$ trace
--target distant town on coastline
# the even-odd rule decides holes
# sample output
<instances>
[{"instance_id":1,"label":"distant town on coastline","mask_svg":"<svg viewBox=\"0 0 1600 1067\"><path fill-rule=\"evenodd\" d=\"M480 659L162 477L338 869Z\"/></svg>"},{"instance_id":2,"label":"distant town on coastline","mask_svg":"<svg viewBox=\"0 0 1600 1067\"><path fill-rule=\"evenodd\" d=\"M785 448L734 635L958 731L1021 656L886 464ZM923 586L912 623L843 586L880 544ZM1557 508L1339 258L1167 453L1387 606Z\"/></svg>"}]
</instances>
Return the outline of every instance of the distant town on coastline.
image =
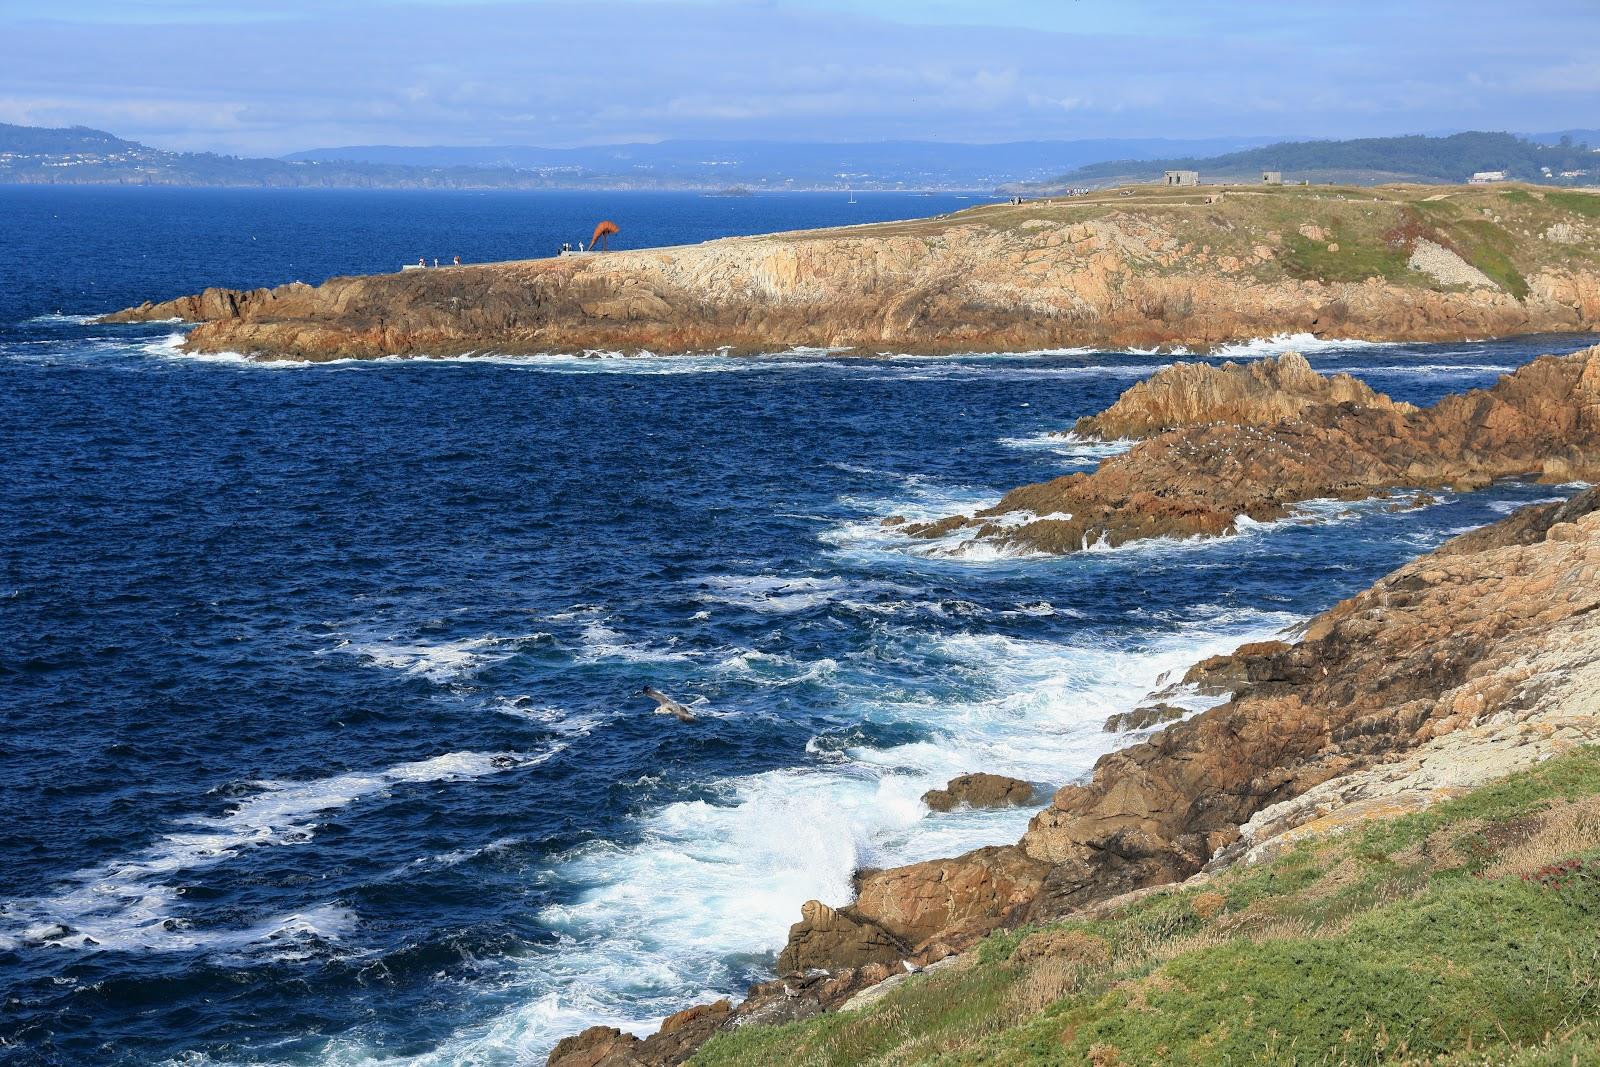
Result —
<instances>
[{"instance_id":1,"label":"distant town on coastline","mask_svg":"<svg viewBox=\"0 0 1600 1067\"><path fill-rule=\"evenodd\" d=\"M677 140L574 148L357 146L309 150L274 159L163 150L87 127L50 128L0 124L0 184L72 184L311 188L563 189L696 190L735 193L795 190L991 190L1019 195L1137 182L1162 182L1166 172L1194 172L1204 182L1259 181L1269 171L1285 181L1372 183L1403 181L1431 183L1510 180L1568 186L1600 185L1600 130L1571 130L1537 134L1473 132L1341 140L1277 140L1269 138L1113 139L972 144L913 141L858 143Z\"/></svg>"}]
</instances>

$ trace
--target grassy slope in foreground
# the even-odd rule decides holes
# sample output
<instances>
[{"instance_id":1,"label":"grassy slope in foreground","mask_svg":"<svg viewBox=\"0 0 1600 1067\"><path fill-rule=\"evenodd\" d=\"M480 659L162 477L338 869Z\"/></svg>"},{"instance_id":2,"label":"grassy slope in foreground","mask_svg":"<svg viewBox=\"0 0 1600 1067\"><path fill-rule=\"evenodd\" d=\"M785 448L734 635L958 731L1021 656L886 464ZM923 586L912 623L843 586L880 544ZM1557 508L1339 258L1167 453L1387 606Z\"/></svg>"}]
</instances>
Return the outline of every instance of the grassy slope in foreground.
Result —
<instances>
[{"instance_id":1,"label":"grassy slope in foreground","mask_svg":"<svg viewBox=\"0 0 1600 1067\"><path fill-rule=\"evenodd\" d=\"M1367 826L1345 837L1306 841L1268 865L1232 867L1206 882L1143 897L1097 917L995 934L948 970L913 977L871 1005L777 1028L752 1027L713 1038L692 1062L710 1067L768 1064L1214 1064L1559 1064L1600 1062L1600 751L1587 747L1419 813Z\"/></svg>"},{"instance_id":2,"label":"grassy slope in foreground","mask_svg":"<svg viewBox=\"0 0 1600 1067\"><path fill-rule=\"evenodd\" d=\"M113 322L181 317L201 323L187 341L191 349L307 359L476 352L776 350L800 344L875 351L1016 351L1063 346L1203 346L1288 332L1371 339L1438 340L1593 328L1600 320L1600 195L1533 188L1402 186L1362 189L1323 186L1113 190L1086 197L989 206L931 219L713 241L700 245L348 278L248 292L217 290L117 313Z\"/></svg>"}]
</instances>

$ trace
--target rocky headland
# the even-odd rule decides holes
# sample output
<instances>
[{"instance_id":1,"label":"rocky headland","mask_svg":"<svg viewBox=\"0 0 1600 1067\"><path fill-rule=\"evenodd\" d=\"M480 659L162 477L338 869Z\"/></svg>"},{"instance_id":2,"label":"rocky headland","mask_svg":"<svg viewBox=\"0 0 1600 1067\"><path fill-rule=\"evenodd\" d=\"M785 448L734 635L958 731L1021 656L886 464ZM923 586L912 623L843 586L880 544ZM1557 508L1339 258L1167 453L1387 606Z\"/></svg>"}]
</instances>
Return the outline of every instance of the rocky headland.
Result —
<instances>
[{"instance_id":1,"label":"rocky headland","mask_svg":"<svg viewBox=\"0 0 1600 1067\"><path fill-rule=\"evenodd\" d=\"M1316 499L1353 500L1385 495L1397 489L1476 488L1507 476L1556 483L1600 478L1600 351L1600 345L1565 356L1545 356L1504 377L1490 389L1451 395L1425 410L1394 402L1347 377L1321 378L1296 354L1247 366L1175 365L1132 388L1102 415L1079 421L1077 430L1145 439L1087 472L1013 489L996 504L975 514L904 526L910 535L929 539L958 534L1021 550L1061 554L1158 537L1220 536L1236 530L1242 518L1260 522L1284 519L1301 502Z\"/></svg>"},{"instance_id":2,"label":"rocky headland","mask_svg":"<svg viewBox=\"0 0 1600 1067\"><path fill-rule=\"evenodd\" d=\"M752 987L744 1001L690 1008L645 1040L600 1026L562 1042L551 1056L552 1067L620 1067L681 1062L713 1037L729 1051L744 1047L719 1036L845 1010L865 1012L914 980L954 989L987 965L975 947L1001 938L1011 955L1005 982L1026 973L1031 984L1016 991L1031 1012L1082 985L1128 945L1060 926L1125 912L1153 893L1188 891L1182 923L1205 922L1234 905L1225 894L1193 892L1239 869L1276 862L1302 843L1329 840L1457 798L1600 739L1600 489L1584 489L1564 502L1531 505L1488 527L1458 536L1309 621L1294 639L1251 644L1192 666L1181 684L1226 698L1199 714L1154 701L1106 728L1145 732L1142 741L1100 759L1088 779L1059 789L1018 842L893 869L858 871L851 904L806 903L777 962L778 979ZM1315 465L1349 471L1377 463L1386 474L1350 485L1367 494L1390 477L1468 485L1511 473L1565 480L1595 470L1600 438L1600 348L1536 361L1495 385L1418 411L1347 380L1317 378L1297 356L1251 367L1175 368L1130 391L1101 418L1120 436L1145 436L1156 457L1184 455L1168 438L1193 444L1195 432L1227 434L1228 447L1322 431ZM1028 783L967 774L929 795L930 807L1019 801ZM1276 467L1230 467L1219 448L1188 469L1193 484L1276 486ZM1532 814L1481 847L1493 859L1544 825ZM975 1033L994 1033L1022 1012L1014 1000L984 1009L1007 1018L972 1021ZM1595 837L1585 821L1581 834L1566 828L1541 849L1575 848ZM1057 1048L1079 1040L1076 1024L1050 1032ZM960 1012L959 1001L940 1001L932 1010L940 1019ZM1289 937L1298 927L1265 933L1235 924L1247 936ZM1356 876L1339 867L1328 877L1345 887ZM1004 942L1004 930L1041 931ZM887 1021L901 1042L918 1036ZM1426 871L1448 865L1426 854Z\"/></svg>"},{"instance_id":3,"label":"rocky headland","mask_svg":"<svg viewBox=\"0 0 1600 1067\"><path fill-rule=\"evenodd\" d=\"M112 314L111 323L179 319L198 324L184 343L189 350L302 360L472 353L770 351L805 345L869 352L1015 351L1057 347L1206 346L1287 332L1346 338L1435 340L1587 329L1600 325L1600 195L1524 188L1390 186L1376 189L1308 188L1123 189L1082 197L987 206L932 219L721 240L698 245L403 272L252 290L213 289Z\"/></svg>"}]
</instances>

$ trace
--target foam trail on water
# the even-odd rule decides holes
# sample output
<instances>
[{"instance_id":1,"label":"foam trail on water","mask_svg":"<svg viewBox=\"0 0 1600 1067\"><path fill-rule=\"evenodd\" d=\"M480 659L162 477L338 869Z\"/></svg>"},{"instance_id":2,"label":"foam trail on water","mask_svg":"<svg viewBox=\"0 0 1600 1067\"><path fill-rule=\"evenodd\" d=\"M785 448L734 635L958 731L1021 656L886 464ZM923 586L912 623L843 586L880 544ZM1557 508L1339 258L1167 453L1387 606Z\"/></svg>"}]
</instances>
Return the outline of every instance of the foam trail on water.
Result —
<instances>
[{"instance_id":1,"label":"foam trail on water","mask_svg":"<svg viewBox=\"0 0 1600 1067\"><path fill-rule=\"evenodd\" d=\"M1405 342L1379 342L1349 339L1322 338L1308 333L1293 333L1224 344L1216 347L1209 354L1216 357L1233 358L1258 358L1274 356L1293 351L1308 355L1324 352L1401 347Z\"/></svg>"},{"instance_id":2,"label":"foam trail on water","mask_svg":"<svg viewBox=\"0 0 1600 1067\"><path fill-rule=\"evenodd\" d=\"M54 895L28 900L10 900L0 907L0 920L13 940L73 948L131 951L185 951L239 947L264 939L286 936L337 937L354 923L354 915L335 904L281 916L244 928L210 929L196 927L177 912L183 894L171 883L176 876L221 865L246 850L310 842L318 816L406 784L463 780L543 761L561 749L559 745L534 758L516 753L454 752L370 772L353 772L308 781L255 783L258 789L221 816L197 817L132 856L79 871Z\"/></svg>"}]
</instances>

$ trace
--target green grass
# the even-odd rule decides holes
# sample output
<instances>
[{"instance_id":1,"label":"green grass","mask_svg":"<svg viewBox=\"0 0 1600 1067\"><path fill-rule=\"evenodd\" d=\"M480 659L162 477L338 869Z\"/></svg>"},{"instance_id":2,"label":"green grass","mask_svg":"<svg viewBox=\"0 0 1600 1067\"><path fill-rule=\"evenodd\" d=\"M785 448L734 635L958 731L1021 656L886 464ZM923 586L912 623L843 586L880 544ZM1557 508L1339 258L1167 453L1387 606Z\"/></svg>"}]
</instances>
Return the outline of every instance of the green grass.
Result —
<instances>
[{"instance_id":1,"label":"green grass","mask_svg":"<svg viewBox=\"0 0 1600 1067\"><path fill-rule=\"evenodd\" d=\"M1071 968L1045 958L1018 962L1015 950L1031 930L1000 932L986 939L963 968L913 978L867 1009L771 1028L752 1027L715 1037L692 1062L713 1065L996 1064L1334 1064L1545 1065L1600 1062L1600 826L1577 803L1600 795L1600 750L1586 748L1426 810L1336 838L1303 843L1269 864L1225 871L1206 887L1146 897L1107 917L1059 924L1100 938L1111 952L1109 965ZM1594 864L1563 874L1523 877L1515 865L1568 847ZM1543 828L1550 834L1530 852L1529 835Z\"/></svg>"},{"instance_id":2,"label":"green grass","mask_svg":"<svg viewBox=\"0 0 1600 1067\"><path fill-rule=\"evenodd\" d=\"M1593 219L1600 219L1600 195L1568 191L1550 191L1544 193L1543 200L1545 204L1567 212ZM1514 190L1523 197L1522 203L1535 199L1529 194L1520 190Z\"/></svg>"},{"instance_id":3,"label":"green grass","mask_svg":"<svg viewBox=\"0 0 1600 1067\"><path fill-rule=\"evenodd\" d=\"M1296 279L1329 282L1360 282L1377 276L1394 282L1407 279L1409 253L1402 247L1396 247L1380 240L1355 236L1338 227L1323 241L1314 241L1296 232L1287 235L1281 258L1285 272ZM1330 251L1330 246L1337 246L1338 251Z\"/></svg>"}]
</instances>

